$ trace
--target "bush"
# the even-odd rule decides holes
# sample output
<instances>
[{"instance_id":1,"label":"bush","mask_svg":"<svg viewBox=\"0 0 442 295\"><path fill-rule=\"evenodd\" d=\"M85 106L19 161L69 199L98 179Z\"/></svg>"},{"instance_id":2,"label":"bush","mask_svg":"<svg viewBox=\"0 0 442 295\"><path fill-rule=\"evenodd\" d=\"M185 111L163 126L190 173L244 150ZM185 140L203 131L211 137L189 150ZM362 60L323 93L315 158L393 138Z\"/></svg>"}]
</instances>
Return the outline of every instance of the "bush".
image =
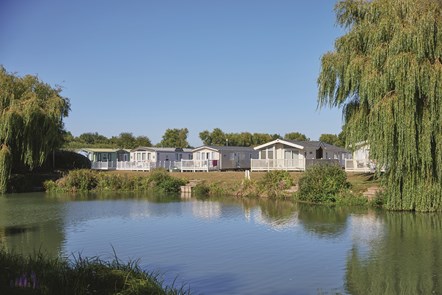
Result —
<instances>
[{"instance_id":1,"label":"bush","mask_svg":"<svg viewBox=\"0 0 442 295\"><path fill-rule=\"evenodd\" d=\"M150 175L148 181L150 187L160 192L166 193L170 193L179 192L181 186L185 185L188 181L178 178L172 177L168 171L162 168L158 168L153 170Z\"/></svg>"},{"instance_id":2,"label":"bush","mask_svg":"<svg viewBox=\"0 0 442 295\"><path fill-rule=\"evenodd\" d=\"M81 169L79 170L73 170L63 177L54 182L55 181L49 180L44 182L44 186L46 191L63 191L67 192L88 191L95 189L98 185L99 173L95 171L86 169Z\"/></svg>"},{"instance_id":3,"label":"bush","mask_svg":"<svg viewBox=\"0 0 442 295\"><path fill-rule=\"evenodd\" d=\"M139 177L123 175L114 173L100 172L84 169L80 170L72 170L65 176L55 182L53 181L45 181L44 186L47 191L79 192L90 191L143 191L154 190L163 193L175 193L180 191L180 187L186 184L186 181L182 179L173 177L164 169L156 169L152 171L149 177Z\"/></svg>"},{"instance_id":4,"label":"bush","mask_svg":"<svg viewBox=\"0 0 442 295\"><path fill-rule=\"evenodd\" d=\"M348 190L349 184L347 181L347 175L340 166L336 165L324 164L326 165L315 165L308 168L299 180L299 185L298 196L299 200L317 203L326 203L328 202L335 203L338 198Z\"/></svg>"},{"instance_id":5,"label":"bush","mask_svg":"<svg viewBox=\"0 0 442 295\"><path fill-rule=\"evenodd\" d=\"M210 193L210 188L206 183L202 182L200 183L199 183L195 186L192 189L192 195L194 195L197 197L205 197L209 196L211 192Z\"/></svg>"},{"instance_id":6,"label":"bush","mask_svg":"<svg viewBox=\"0 0 442 295\"><path fill-rule=\"evenodd\" d=\"M93 171L85 169L75 170L70 171L65 180L65 186L73 191L87 191L95 189L98 183L98 172Z\"/></svg>"},{"instance_id":7,"label":"bush","mask_svg":"<svg viewBox=\"0 0 442 295\"><path fill-rule=\"evenodd\" d=\"M290 188L294 183L293 179L289 173L290 172L280 170L271 171L266 173L262 179L258 183L258 189L260 192L260 194L264 194L269 197L279 197L284 195L284 191Z\"/></svg>"}]
</instances>

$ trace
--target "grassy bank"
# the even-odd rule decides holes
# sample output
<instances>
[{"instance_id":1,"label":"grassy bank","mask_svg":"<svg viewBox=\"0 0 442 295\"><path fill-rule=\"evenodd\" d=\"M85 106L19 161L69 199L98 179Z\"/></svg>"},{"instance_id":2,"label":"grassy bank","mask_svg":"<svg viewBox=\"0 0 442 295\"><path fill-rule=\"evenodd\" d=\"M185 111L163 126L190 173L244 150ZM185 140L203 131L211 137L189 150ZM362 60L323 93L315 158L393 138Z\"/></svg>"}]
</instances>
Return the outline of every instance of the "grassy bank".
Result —
<instances>
[{"instance_id":1,"label":"grassy bank","mask_svg":"<svg viewBox=\"0 0 442 295\"><path fill-rule=\"evenodd\" d=\"M369 187L379 185L379 180L375 179L372 174L347 174L339 168L335 167L334 172L327 176L326 168L314 168L319 170L309 174L315 179L309 189L313 195L321 194L321 190L329 196L318 198L304 198L307 190L300 190L304 193L295 192L299 184L306 175L309 175L308 171L304 172L293 172L279 171L251 173L251 179L245 179L245 172L200 172L170 173L163 169L154 170L150 172L122 171L111 171L73 170L56 181L49 181L44 184L47 191L72 192L78 192L93 191L97 192L116 191L131 191L135 192L154 191L166 193L175 193L180 191L180 186L190 182L198 183L193 189L193 194L200 197L204 196L227 195L241 197L256 197L293 199L306 202L351 205L369 205L367 198L361 195ZM337 183L333 178L339 176L344 183L334 189ZM382 203L377 200L378 205Z\"/></svg>"},{"instance_id":2,"label":"grassy bank","mask_svg":"<svg viewBox=\"0 0 442 295\"><path fill-rule=\"evenodd\" d=\"M186 294L190 292L170 287L164 286L157 275L143 271L136 262L124 263L117 259L110 262L104 261L98 258L83 258L79 256L72 261L59 258L49 258L42 254L38 254L28 257L8 253L4 250L0 250L0 290L6 294L89 294Z\"/></svg>"}]
</instances>

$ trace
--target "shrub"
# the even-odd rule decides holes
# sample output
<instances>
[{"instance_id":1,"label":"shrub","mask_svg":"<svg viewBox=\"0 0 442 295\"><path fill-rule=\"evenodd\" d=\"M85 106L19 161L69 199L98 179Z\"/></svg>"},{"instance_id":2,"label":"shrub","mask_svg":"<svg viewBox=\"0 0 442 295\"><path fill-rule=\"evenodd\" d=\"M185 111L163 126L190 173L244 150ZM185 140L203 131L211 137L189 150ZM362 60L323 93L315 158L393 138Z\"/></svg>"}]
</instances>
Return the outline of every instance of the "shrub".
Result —
<instances>
[{"instance_id":1,"label":"shrub","mask_svg":"<svg viewBox=\"0 0 442 295\"><path fill-rule=\"evenodd\" d=\"M269 197L278 197L283 196L284 191L290 188L294 183L293 179L289 173L290 172L280 170L271 171L266 173L262 179L258 183L258 189L261 194L265 194Z\"/></svg>"},{"instance_id":2,"label":"shrub","mask_svg":"<svg viewBox=\"0 0 442 295\"><path fill-rule=\"evenodd\" d=\"M339 195L344 193L349 187L346 174L339 165L335 165L325 164L323 165L315 165L308 168L299 180L299 185L298 196L299 200L317 203L331 202L332 203L336 202Z\"/></svg>"},{"instance_id":3,"label":"shrub","mask_svg":"<svg viewBox=\"0 0 442 295\"><path fill-rule=\"evenodd\" d=\"M150 187L160 192L168 193L179 192L181 186L186 185L187 181L176 177L172 177L168 171L162 168L158 168L153 170L150 175L148 181Z\"/></svg>"},{"instance_id":4,"label":"shrub","mask_svg":"<svg viewBox=\"0 0 442 295\"><path fill-rule=\"evenodd\" d=\"M86 169L79 170L73 170L68 173L64 179L57 181L61 187L68 191L87 191L95 189L98 183L98 172Z\"/></svg>"},{"instance_id":5,"label":"shrub","mask_svg":"<svg viewBox=\"0 0 442 295\"><path fill-rule=\"evenodd\" d=\"M210 195L210 188L206 183L202 182L200 183L199 183L195 186L192 189L192 194L196 196L197 197L205 197Z\"/></svg>"}]
</instances>

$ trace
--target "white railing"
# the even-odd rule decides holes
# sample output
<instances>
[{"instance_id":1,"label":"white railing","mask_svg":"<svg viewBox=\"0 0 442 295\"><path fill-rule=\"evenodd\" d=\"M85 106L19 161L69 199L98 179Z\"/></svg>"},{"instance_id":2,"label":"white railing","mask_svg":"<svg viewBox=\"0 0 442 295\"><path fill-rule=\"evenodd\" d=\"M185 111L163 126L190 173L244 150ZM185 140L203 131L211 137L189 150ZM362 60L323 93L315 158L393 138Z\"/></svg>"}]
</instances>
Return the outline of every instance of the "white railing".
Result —
<instances>
[{"instance_id":1,"label":"white railing","mask_svg":"<svg viewBox=\"0 0 442 295\"><path fill-rule=\"evenodd\" d=\"M105 161L107 162L101 161L93 161L95 162L91 162L91 169L98 170L115 170L116 168L116 162L112 161Z\"/></svg>"},{"instance_id":2,"label":"white railing","mask_svg":"<svg viewBox=\"0 0 442 295\"><path fill-rule=\"evenodd\" d=\"M298 171L305 171L305 159L251 159L251 171L266 171L277 170Z\"/></svg>"},{"instance_id":3,"label":"white railing","mask_svg":"<svg viewBox=\"0 0 442 295\"><path fill-rule=\"evenodd\" d=\"M152 164L155 164L155 162L136 162L124 161L120 161L118 162L117 163L117 170L136 171L150 171L152 168Z\"/></svg>"},{"instance_id":4,"label":"white railing","mask_svg":"<svg viewBox=\"0 0 442 295\"><path fill-rule=\"evenodd\" d=\"M120 161L114 162L91 162L91 169L100 170L112 170L135 171L150 171L156 168L164 168L171 171L174 170L181 170L181 163L178 161L161 161L157 163L148 161Z\"/></svg>"},{"instance_id":5,"label":"white railing","mask_svg":"<svg viewBox=\"0 0 442 295\"><path fill-rule=\"evenodd\" d=\"M371 161L366 159L362 160L352 159L346 159L345 162L345 171L352 172L374 172L375 170L375 166Z\"/></svg>"},{"instance_id":6,"label":"white railing","mask_svg":"<svg viewBox=\"0 0 442 295\"><path fill-rule=\"evenodd\" d=\"M180 170L181 166L181 165L180 161L159 161L158 166L157 163L154 163L155 165L156 166L151 169L156 168L164 168L170 171L175 170Z\"/></svg>"},{"instance_id":7,"label":"white railing","mask_svg":"<svg viewBox=\"0 0 442 295\"><path fill-rule=\"evenodd\" d=\"M180 167L181 172L186 171L207 171L207 172L211 170L219 170L219 161L215 160L181 160Z\"/></svg>"}]
</instances>

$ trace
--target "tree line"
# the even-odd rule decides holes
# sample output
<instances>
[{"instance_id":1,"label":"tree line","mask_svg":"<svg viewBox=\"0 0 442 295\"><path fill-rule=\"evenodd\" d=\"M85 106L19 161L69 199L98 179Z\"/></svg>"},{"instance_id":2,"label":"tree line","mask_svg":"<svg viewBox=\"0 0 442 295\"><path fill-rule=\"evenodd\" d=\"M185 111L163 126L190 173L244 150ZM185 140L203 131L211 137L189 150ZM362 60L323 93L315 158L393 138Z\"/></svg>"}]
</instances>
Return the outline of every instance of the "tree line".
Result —
<instances>
[{"instance_id":1,"label":"tree line","mask_svg":"<svg viewBox=\"0 0 442 295\"><path fill-rule=\"evenodd\" d=\"M168 147L187 148L193 148L189 144L187 139L188 133L188 128L174 128L166 130L160 142L156 144L152 144L151 140L146 136L135 136L129 132L122 132L117 136L113 136L109 138L96 132L92 132L84 133L76 137L69 132L65 132L64 137L64 148L75 149L88 147L105 148L114 148L131 149L142 146ZM276 139L280 139L302 141L309 141L310 139L304 134L297 132L288 133L283 136L276 134L242 132L238 133L228 133L224 132L219 128L215 128L211 131L205 130L199 133L199 137L204 145L219 146L235 146L252 147L260 145ZM334 145L344 147L345 143L345 139L342 132L338 135L334 134L322 134L319 139L320 141Z\"/></svg>"}]
</instances>

